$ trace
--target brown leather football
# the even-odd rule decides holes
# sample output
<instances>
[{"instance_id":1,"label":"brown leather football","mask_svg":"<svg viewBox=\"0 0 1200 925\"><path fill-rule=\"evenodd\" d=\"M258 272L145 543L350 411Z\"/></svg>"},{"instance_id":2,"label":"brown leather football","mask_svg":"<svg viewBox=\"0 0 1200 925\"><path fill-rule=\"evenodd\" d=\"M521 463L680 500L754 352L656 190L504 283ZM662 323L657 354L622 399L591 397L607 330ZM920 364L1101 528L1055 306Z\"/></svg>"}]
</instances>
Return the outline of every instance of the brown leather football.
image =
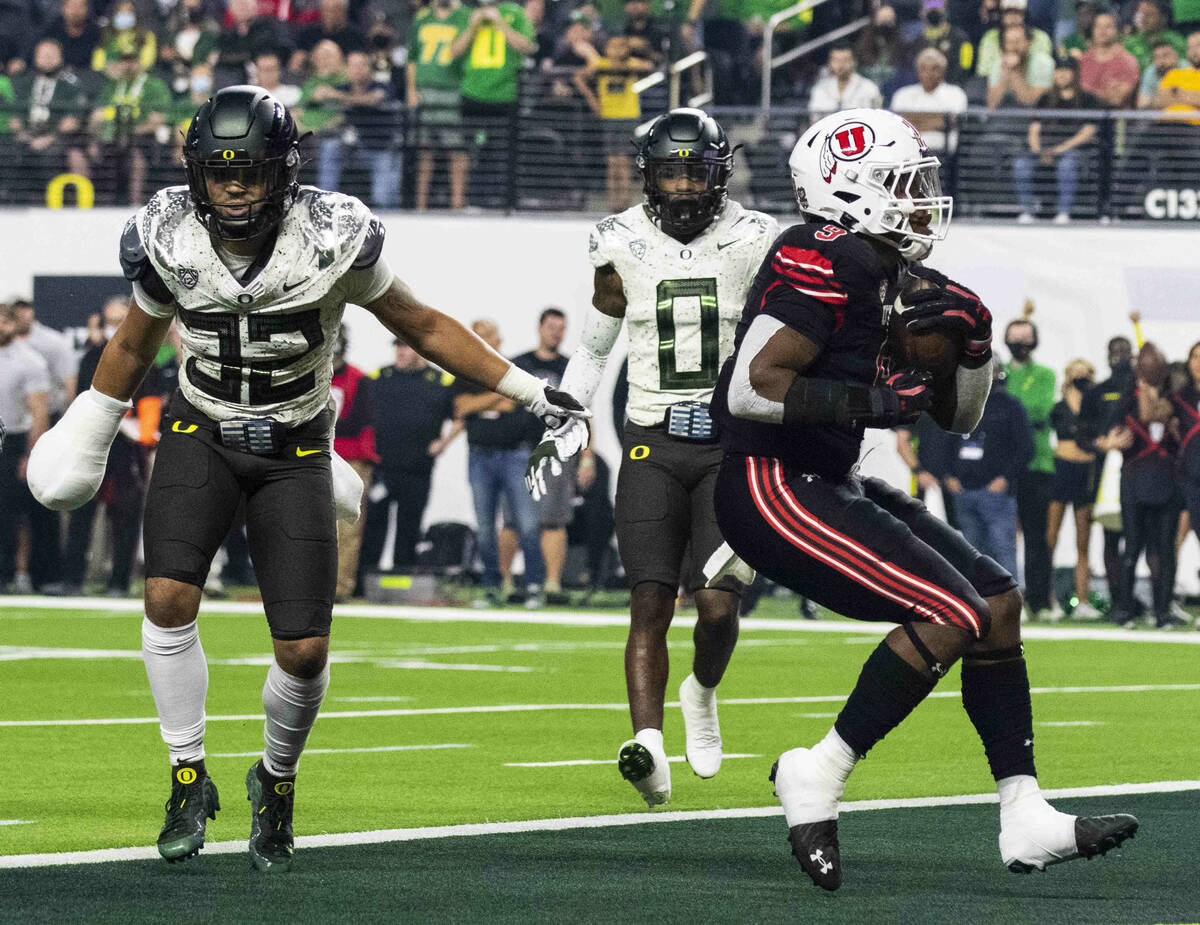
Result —
<instances>
[{"instance_id":1,"label":"brown leather football","mask_svg":"<svg viewBox=\"0 0 1200 925\"><path fill-rule=\"evenodd\" d=\"M949 378L954 375L962 356L964 345L960 336L937 329L917 334L912 333L904 322L899 297L889 319L888 349L894 371L912 368L928 371L937 379ZM904 293L927 288L932 288L934 284L927 280L911 276L903 288Z\"/></svg>"}]
</instances>

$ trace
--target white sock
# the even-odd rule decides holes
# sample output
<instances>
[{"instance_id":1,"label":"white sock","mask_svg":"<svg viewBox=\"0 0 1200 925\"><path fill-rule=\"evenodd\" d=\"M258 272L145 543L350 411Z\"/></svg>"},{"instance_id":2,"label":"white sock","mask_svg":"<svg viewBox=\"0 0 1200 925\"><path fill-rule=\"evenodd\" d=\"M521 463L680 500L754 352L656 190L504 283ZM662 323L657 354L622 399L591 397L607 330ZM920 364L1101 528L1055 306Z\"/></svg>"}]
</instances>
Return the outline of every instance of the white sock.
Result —
<instances>
[{"instance_id":1,"label":"white sock","mask_svg":"<svg viewBox=\"0 0 1200 925\"><path fill-rule=\"evenodd\" d=\"M842 783L846 781L858 761L858 757L837 732L835 728L831 728L825 737L811 749L812 753L828 772Z\"/></svg>"},{"instance_id":2,"label":"white sock","mask_svg":"<svg viewBox=\"0 0 1200 925\"><path fill-rule=\"evenodd\" d=\"M662 730L647 727L636 732L634 738L637 741L660 754L665 753L663 734Z\"/></svg>"},{"instance_id":3,"label":"white sock","mask_svg":"<svg viewBox=\"0 0 1200 925\"><path fill-rule=\"evenodd\" d=\"M185 626L170 628L157 626L145 617L142 626L142 647L144 663L160 721L161 736L167 745L172 765L204 758L205 704L208 680L207 664L195 620Z\"/></svg>"},{"instance_id":4,"label":"white sock","mask_svg":"<svg viewBox=\"0 0 1200 925\"><path fill-rule=\"evenodd\" d=\"M693 673L689 676L695 693L697 695L697 699L706 704L710 702L715 695L716 687L706 687L700 683Z\"/></svg>"},{"instance_id":5,"label":"white sock","mask_svg":"<svg viewBox=\"0 0 1200 925\"><path fill-rule=\"evenodd\" d=\"M264 730L265 747L263 761L264 768L274 776L290 776L295 774L300 756L310 731L315 721L329 682L328 663L316 677L307 679L290 676L274 660L269 669L262 696L266 719Z\"/></svg>"}]
</instances>

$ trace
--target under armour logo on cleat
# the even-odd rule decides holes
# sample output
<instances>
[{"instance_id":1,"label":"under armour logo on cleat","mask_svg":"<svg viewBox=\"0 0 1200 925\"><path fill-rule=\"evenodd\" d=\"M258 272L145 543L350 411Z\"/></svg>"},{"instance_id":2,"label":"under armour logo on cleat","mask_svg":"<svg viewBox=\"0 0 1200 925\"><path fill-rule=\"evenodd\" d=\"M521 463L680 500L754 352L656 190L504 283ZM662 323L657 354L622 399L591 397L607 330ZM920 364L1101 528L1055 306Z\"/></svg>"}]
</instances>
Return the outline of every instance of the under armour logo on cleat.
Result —
<instances>
[{"instance_id":1,"label":"under armour logo on cleat","mask_svg":"<svg viewBox=\"0 0 1200 925\"><path fill-rule=\"evenodd\" d=\"M815 852L810 854L810 860L815 862L820 866L820 870L823 875L833 869L834 863L824 858L822 849L817 849Z\"/></svg>"},{"instance_id":2,"label":"under armour logo on cleat","mask_svg":"<svg viewBox=\"0 0 1200 925\"><path fill-rule=\"evenodd\" d=\"M1032 744L1032 739L1025 739L1023 743L1024 747L1031 747L1033 743Z\"/></svg>"}]
</instances>

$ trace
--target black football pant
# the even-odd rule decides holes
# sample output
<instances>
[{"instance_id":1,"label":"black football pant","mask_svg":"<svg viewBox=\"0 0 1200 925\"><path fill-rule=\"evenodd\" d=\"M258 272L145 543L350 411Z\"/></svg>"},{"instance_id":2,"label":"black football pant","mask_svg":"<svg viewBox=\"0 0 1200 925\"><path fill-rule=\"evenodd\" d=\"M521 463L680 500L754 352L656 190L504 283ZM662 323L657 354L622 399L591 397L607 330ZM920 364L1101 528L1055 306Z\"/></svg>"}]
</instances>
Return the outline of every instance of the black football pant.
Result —
<instances>
[{"instance_id":1,"label":"black football pant","mask_svg":"<svg viewBox=\"0 0 1200 925\"><path fill-rule=\"evenodd\" d=\"M23 433L8 433L0 456L0 586L12 582L15 572L18 529L23 519L29 524L30 536L29 575L34 588L39 589L46 583L60 581L60 514L42 506L33 497L25 480L18 478L18 464L25 454L28 435Z\"/></svg>"},{"instance_id":2,"label":"black football pant","mask_svg":"<svg viewBox=\"0 0 1200 925\"><path fill-rule=\"evenodd\" d=\"M1051 553L1047 541L1048 506L1050 502L1053 474L1039 471L1025 471L1018 480L1017 493L1017 511L1024 544L1024 562L1026 597L1029 608L1034 612L1051 607Z\"/></svg>"},{"instance_id":3,"label":"black football pant","mask_svg":"<svg viewBox=\"0 0 1200 925\"><path fill-rule=\"evenodd\" d=\"M979 553L956 531L930 514L918 500L874 478L833 481L800 471L771 458L727 455L722 463L715 494L716 512L723 536L739 556L759 573L834 611L856 619L902 623L915 621L957 626L982 639L988 634L989 612L984 599L1014 589L1013 578L993 560Z\"/></svg>"},{"instance_id":4,"label":"black football pant","mask_svg":"<svg viewBox=\"0 0 1200 925\"><path fill-rule=\"evenodd\" d=\"M390 509L396 505L396 531L393 559L393 570L406 571L416 564L416 547L421 535L421 525L430 494L431 470L419 470L380 469L376 471L375 482L383 484L387 492L386 498L368 504L358 568L360 581L365 574L378 571L381 556L386 542Z\"/></svg>"},{"instance_id":5,"label":"black football pant","mask_svg":"<svg viewBox=\"0 0 1200 925\"><path fill-rule=\"evenodd\" d=\"M83 586L86 577L88 553L96 511L101 502L105 506L113 532L112 568L108 582L109 589L125 592L129 589L136 552L145 492L144 473L144 459L140 448L119 433L114 442L107 461L105 480L96 498L71 513L68 525L67 540L63 558L62 580L69 586Z\"/></svg>"}]
</instances>

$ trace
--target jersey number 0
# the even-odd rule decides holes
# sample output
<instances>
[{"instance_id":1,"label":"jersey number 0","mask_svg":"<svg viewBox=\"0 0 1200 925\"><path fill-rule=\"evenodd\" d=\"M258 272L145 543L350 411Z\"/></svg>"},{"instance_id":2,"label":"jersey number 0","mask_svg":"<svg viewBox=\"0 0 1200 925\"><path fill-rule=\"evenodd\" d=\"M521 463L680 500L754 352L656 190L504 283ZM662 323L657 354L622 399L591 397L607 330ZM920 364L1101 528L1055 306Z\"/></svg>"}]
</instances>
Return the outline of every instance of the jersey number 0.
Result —
<instances>
[{"instance_id":1,"label":"jersey number 0","mask_svg":"<svg viewBox=\"0 0 1200 925\"><path fill-rule=\"evenodd\" d=\"M716 278L700 278L664 280L657 285L657 308L656 313L659 341L659 365L660 389L664 391L713 388L718 378L720 337ZM693 325L699 325L699 357L695 357ZM688 343L687 360L681 364L680 342Z\"/></svg>"}]
</instances>

